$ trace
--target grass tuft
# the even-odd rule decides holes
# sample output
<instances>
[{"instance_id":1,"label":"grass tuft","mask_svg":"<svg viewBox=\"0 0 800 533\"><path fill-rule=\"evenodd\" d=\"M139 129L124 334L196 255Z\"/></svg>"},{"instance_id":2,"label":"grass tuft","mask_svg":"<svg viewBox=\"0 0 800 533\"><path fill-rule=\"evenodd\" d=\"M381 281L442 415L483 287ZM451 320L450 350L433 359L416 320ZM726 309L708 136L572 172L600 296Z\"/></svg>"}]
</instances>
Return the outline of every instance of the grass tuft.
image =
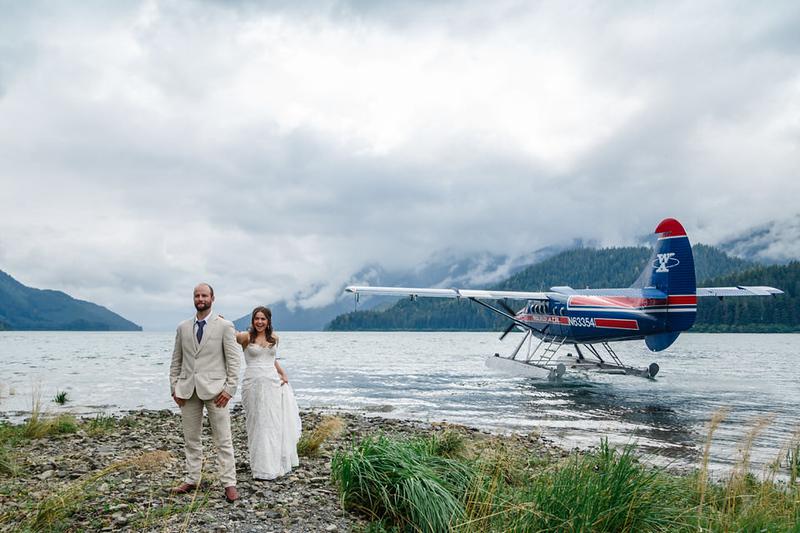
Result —
<instances>
[{"instance_id":1,"label":"grass tuft","mask_svg":"<svg viewBox=\"0 0 800 533\"><path fill-rule=\"evenodd\" d=\"M800 477L800 442L797 442L788 449L786 456L786 464L789 475L789 483L793 486L797 484Z\"/></svg>"},{"instance_id":2,"label":"grass tuft","mask_svg":"<svg viewBox=\"0 0 800 533\"><path fill-rule=\"evenodd\" d=\"M62 405L66 404L69 400L69 396L67 392L65 391L57 391L56 395L55 396L52 401L58 405Z\"/></svg>"},{"instance_id":3,"label":"grass tuft","mask_svg":"<svg viewBox=\"0 0 800 533\"><path fill-rule=\"evenodd\" d=\"M157 472L164 468L166 464L173 460L173 456L170 452L163 450L156 450L151 452L146 452L129 460L131 467L136 470L142 472Z\"/></svg>"},{"instance_id":4,"label":"grass tuft","mask_svg":"<svg viewBox=\"0 0 800 533\"><path fill-rule=\"evenodd\" d=\"M117 423L116 419L112 416L108 415L98 414L95 417L84 422L87 434L91 436L96 436L105 434L111 431L116 427Z\"/></svg>"},{"instance_id":5,"label":"grass tuft","mask_svg":"<svg viewBox=\"0 0 800 533\"><path fill-rule=\"evenodd\" d=\"M675 526L673 517L680 514L680 508L674 500L671 484L658 470L647 468L637 462L632 445L625 446L619 453L604 438L597 453L582 456L576 454L552 471L546 471L534 477L527 493L523 500L527 505L520 507L513 521L522 525L534 525L538 529L552 531L562 530L607 532L622 531L649 531L668 530Z\"/></svg>"},{"instance_id":6,"label":"grass tuft","mask_svg":"<svg viewBox=\"0 0 800 533\"><path fill-rule=\"evenodd\" d=\"M74 415L68 414L63 414L53 417L32 416L22 425L22 436L29 439L37 439L55 435L74 433L78 430L78 423Z\"/></svg>"},{"instance_id":7,"label":"grass tuft","mask_svg":"<svg viewBox=\"0 0 800 533\"><path fill-rule=\"evenodd\" d=\"M34 395L32 402L31 416L25 422L18 431L21 437L30 439L41 438L53 435L72 433L76 432L78 428L78 423L74 416L70 414L62 414L55 417L46 416L41 409L41 401L39 395Z\"/></svg>"},{"instance_id":8,"label":"grass tuft","mask_svg":"<svg viewBox=\"0 0 800 533\"><path fill-rule=\"evenodd\" d=\"M746 433L740 449L740 457L731 472L730 478L727 484L727 489L725 498L726 502L726 506L731 513L735 513L737 505L745 502L750 499L750 494L755 488L756 480L750 471L750 460L753 443L758 435L767 428L773 417L758 417L754 422L752 426Z\"/></svg>"},{"instance_id":9,"label":"grass tuft","mask_svg":"<svg viewBox=\"0 0 800 533\"><path fill-rule=\"evenodd\" d=\"M318 455L321 447L324 442L329 439L340 435L344 428L344 421L339 417L331 416L327 416L322 418L319 424L309 433L303 433L297 444L297 451L299 456L308 457L312 457Z\"/></svg>"},{"instance_id":10,"label":"grass tuft","mask_svg":"<svg viewBox=\"0 0 800 533\"><path fill-rule=\"evenodd\" d=\"M431 453L437 447L428 439L395 440L384 436L366 437L358 443L354 443L349 450L337 452L332 459L332 475L339 487L340 498L344 507L366 513L372 520L386 520L388 524L417 531L433 532L448 531L457 523L465 518L464 508L459 496L465 494L473 479L474 471L468 464Z\"/></svg>"},{"instance_id":11,"label":"grass tuft","mask_svg":"<svg viewBox=\"0 0 800 533\"><path fill-rule=\"evenodd\" d=\"M711 446L714 434L719 426L729 413L729 409L720 409L713 414L709 424L707 437L702 458L702 465L698 477L698 483L697 490L700 495L698 509L698 517L701 518L705 497L706 489L708 485L708 467L709 463Z\"/></svg>"},{"instance_id":12,"label":"grass tuft","mask_svg":"<svg viewBox=\"0 0 800 533\"><path fill-rule=\"evenodd\" d=\"M416 441L418 444L427 447L427 452L431 455L450 458L458 458L463 457L466 448L463 436L455 430L445 430L444 432L432 434L429 438Z\"/></svg>"},{"instance_id":13,"label":"grass tuft","mask_svg":"<svg viewBox=\"0 0 800 533\"><path fill-rule=\"evenodd\" d=\"M9 477L16 477L20 472L20 468L12 456L8 447L4 444L0 442L0 476Z\"/></svg>"}]
</instances>

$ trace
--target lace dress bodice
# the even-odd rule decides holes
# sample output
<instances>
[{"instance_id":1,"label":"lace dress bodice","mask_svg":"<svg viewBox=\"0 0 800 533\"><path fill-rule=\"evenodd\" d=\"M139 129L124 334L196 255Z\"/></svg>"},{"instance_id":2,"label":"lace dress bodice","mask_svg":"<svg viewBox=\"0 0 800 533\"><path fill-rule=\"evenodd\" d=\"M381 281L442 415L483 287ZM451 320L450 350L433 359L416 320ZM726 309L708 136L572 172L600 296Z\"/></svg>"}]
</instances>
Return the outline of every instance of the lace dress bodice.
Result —
<instances>
[{"instance_id":1,"label":"lace dress bodice","mask_svg":"<svg viewBox=\"0 0 800 533\"><path fill-rule=\"evenodd\" d=\"M251 473L254 479L272 479L287 474L298 462L296 445L301 433L301 421L291 385L287 383L281 384L280 376L275 366L276 354L276 347L250 343L244 350L246 366L242 383L242 400L245 410L248 441L248 451Z\"/></svg>"},{"instance_id":2,"label":"lace dress bodice","mask_svg":"<svg viewBox=\"0 0 800 533\"><path fill-rule=\"evenodd\" d=\"M245 377L248 375L248 371L263 370L271 370L277 378L279 376L275 367L276 351L276 346L264 346L250 342L244 350L246 366Z\"/></svg>"}]
</instances>

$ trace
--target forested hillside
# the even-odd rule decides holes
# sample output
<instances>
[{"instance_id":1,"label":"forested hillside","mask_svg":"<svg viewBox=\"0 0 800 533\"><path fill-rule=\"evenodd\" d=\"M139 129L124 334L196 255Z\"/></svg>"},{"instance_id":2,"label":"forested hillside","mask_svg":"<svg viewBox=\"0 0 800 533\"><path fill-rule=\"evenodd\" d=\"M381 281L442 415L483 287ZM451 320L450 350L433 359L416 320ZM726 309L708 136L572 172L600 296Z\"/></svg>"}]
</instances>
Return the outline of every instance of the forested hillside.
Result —
<instances>
[{"instance_id":1,"label":"forested hillside","mask_svg":"<svg viewBox=\"0 0 800 533\"><path fill-rule=\"evenodd\" d=\"M4 272L0 270L0 330L69 330L92 331L138 331L142 328L102 306L89 302L75 299L61 291L49 290L42 290L25 286Z\"/></svg>"},{"instance_id":2,"label":"forested hillside","mask_svg":"<svg viewBox=\"0 0 800 533\"><path fill-rule=\"evenodd\" d=\"M563 252L537 264L532 265L491 288L503 290L548 290L551 286L566 285L578 288L627 287L636 280L650 256L651 250L644 247L625 247L602 249L582 248ZM415 301L404 299L385 311L360 311L339 315L327 328L331 330L502 330L507 324L506 320L471 302L434 299L419 299ZM743 271L754 272L746 284L775 286L783 289L784 280L772 282L755 278L763 269L752 270L756 265L751 262L729 256L719 249L703 245L693 246L697 277L701 285L723 285L721 276ZM718 320L704 314L707 302L701 301L699 321ZM718 311L719 321L733 312L730 307ZM726 304L725 306L740 306L749 304L743 302ZM768 301L757 305L766 306L775 304ZM716 278L706 283L701 280ZM716 301L709 306L716 308ZM730 281L726 284L737 284Z\"/></svg>"},{"instance_id":3,"label":"forested hillside","mask_svg":"<svg viewBox=\"0 0 800 533\"><path fill-rule=\"evenodd\" d=\"M713 298L701 298L698 305L698 315L693 331L740 332L787 332L800 331L800 262L795 261L788 264L754 268L746 271L709 280L705 285L710 286L762 285L775 287L785 291L782 296L753 298L744 297L719 299Z\"/></svg>"}]
</instances>

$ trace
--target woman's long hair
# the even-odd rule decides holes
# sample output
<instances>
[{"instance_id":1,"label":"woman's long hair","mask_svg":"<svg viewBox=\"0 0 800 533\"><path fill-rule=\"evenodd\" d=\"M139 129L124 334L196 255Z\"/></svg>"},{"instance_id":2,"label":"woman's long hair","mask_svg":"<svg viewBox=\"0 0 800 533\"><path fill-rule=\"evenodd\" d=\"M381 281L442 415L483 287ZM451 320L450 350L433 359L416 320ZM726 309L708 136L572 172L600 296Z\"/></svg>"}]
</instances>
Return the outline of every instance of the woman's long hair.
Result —
<instances>
[{"instance_id":1,"label":"woman's long hair","mask_svg":"<svg viewBox=\"0 0 800 533\"><path fill-rule=\"evenodd\" d=\"M265 332L266 340L270 345L274 345L277 342L273 335L272 316L271 310L269 308L262 306L258 306L252 311L251 318L251 325L249 329L250 339L249 343L255 343L258 333L255 328L254 321L256 314L260 312L263 313L267 320L267 326Z\"/></svg>"}]
</instances>

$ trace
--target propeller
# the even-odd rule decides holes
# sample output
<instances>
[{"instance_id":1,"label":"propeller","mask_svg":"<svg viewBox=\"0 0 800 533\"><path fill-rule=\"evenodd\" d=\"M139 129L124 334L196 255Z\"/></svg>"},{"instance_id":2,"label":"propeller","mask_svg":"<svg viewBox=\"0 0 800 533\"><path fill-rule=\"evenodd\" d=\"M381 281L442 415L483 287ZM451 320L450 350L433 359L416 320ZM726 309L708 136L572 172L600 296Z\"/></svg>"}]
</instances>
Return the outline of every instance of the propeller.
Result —
<instances>
[{"instance_id":1,"label":"propeller","mask_svg":"<svg viewBox=\"0 0 800 533\"><path fill-rule=\"evenodd\" d=\"M505 300L499 300L498 303L508 314L512 316L516 316L516 312L507 304ZM509 333L517 327L516 323L512 322L504 331L498 339L502 341L507 335Z\"/></svg>"},{"instance_id":2,"label":"propeller","mask_svg":"<svg viewBox=\"0 0 800 533\"><path fill-rule=\"evenodd\" d=\"M498 339L502 341L507 335L509 333L517 327L517 324L512 322L504 331Z\"/></svg>"},{"instance_id":3,"label":"propeller","mask_svg":"<svg viewBox=\"0 0 800 533\"><path fill-rule=\"evenodd\" d=\"M516 316L517 311L513 310L507 303L505 300L499 300L498 302L501 307L509 314L512 316Z\"/></svg>"}]
</instances>

